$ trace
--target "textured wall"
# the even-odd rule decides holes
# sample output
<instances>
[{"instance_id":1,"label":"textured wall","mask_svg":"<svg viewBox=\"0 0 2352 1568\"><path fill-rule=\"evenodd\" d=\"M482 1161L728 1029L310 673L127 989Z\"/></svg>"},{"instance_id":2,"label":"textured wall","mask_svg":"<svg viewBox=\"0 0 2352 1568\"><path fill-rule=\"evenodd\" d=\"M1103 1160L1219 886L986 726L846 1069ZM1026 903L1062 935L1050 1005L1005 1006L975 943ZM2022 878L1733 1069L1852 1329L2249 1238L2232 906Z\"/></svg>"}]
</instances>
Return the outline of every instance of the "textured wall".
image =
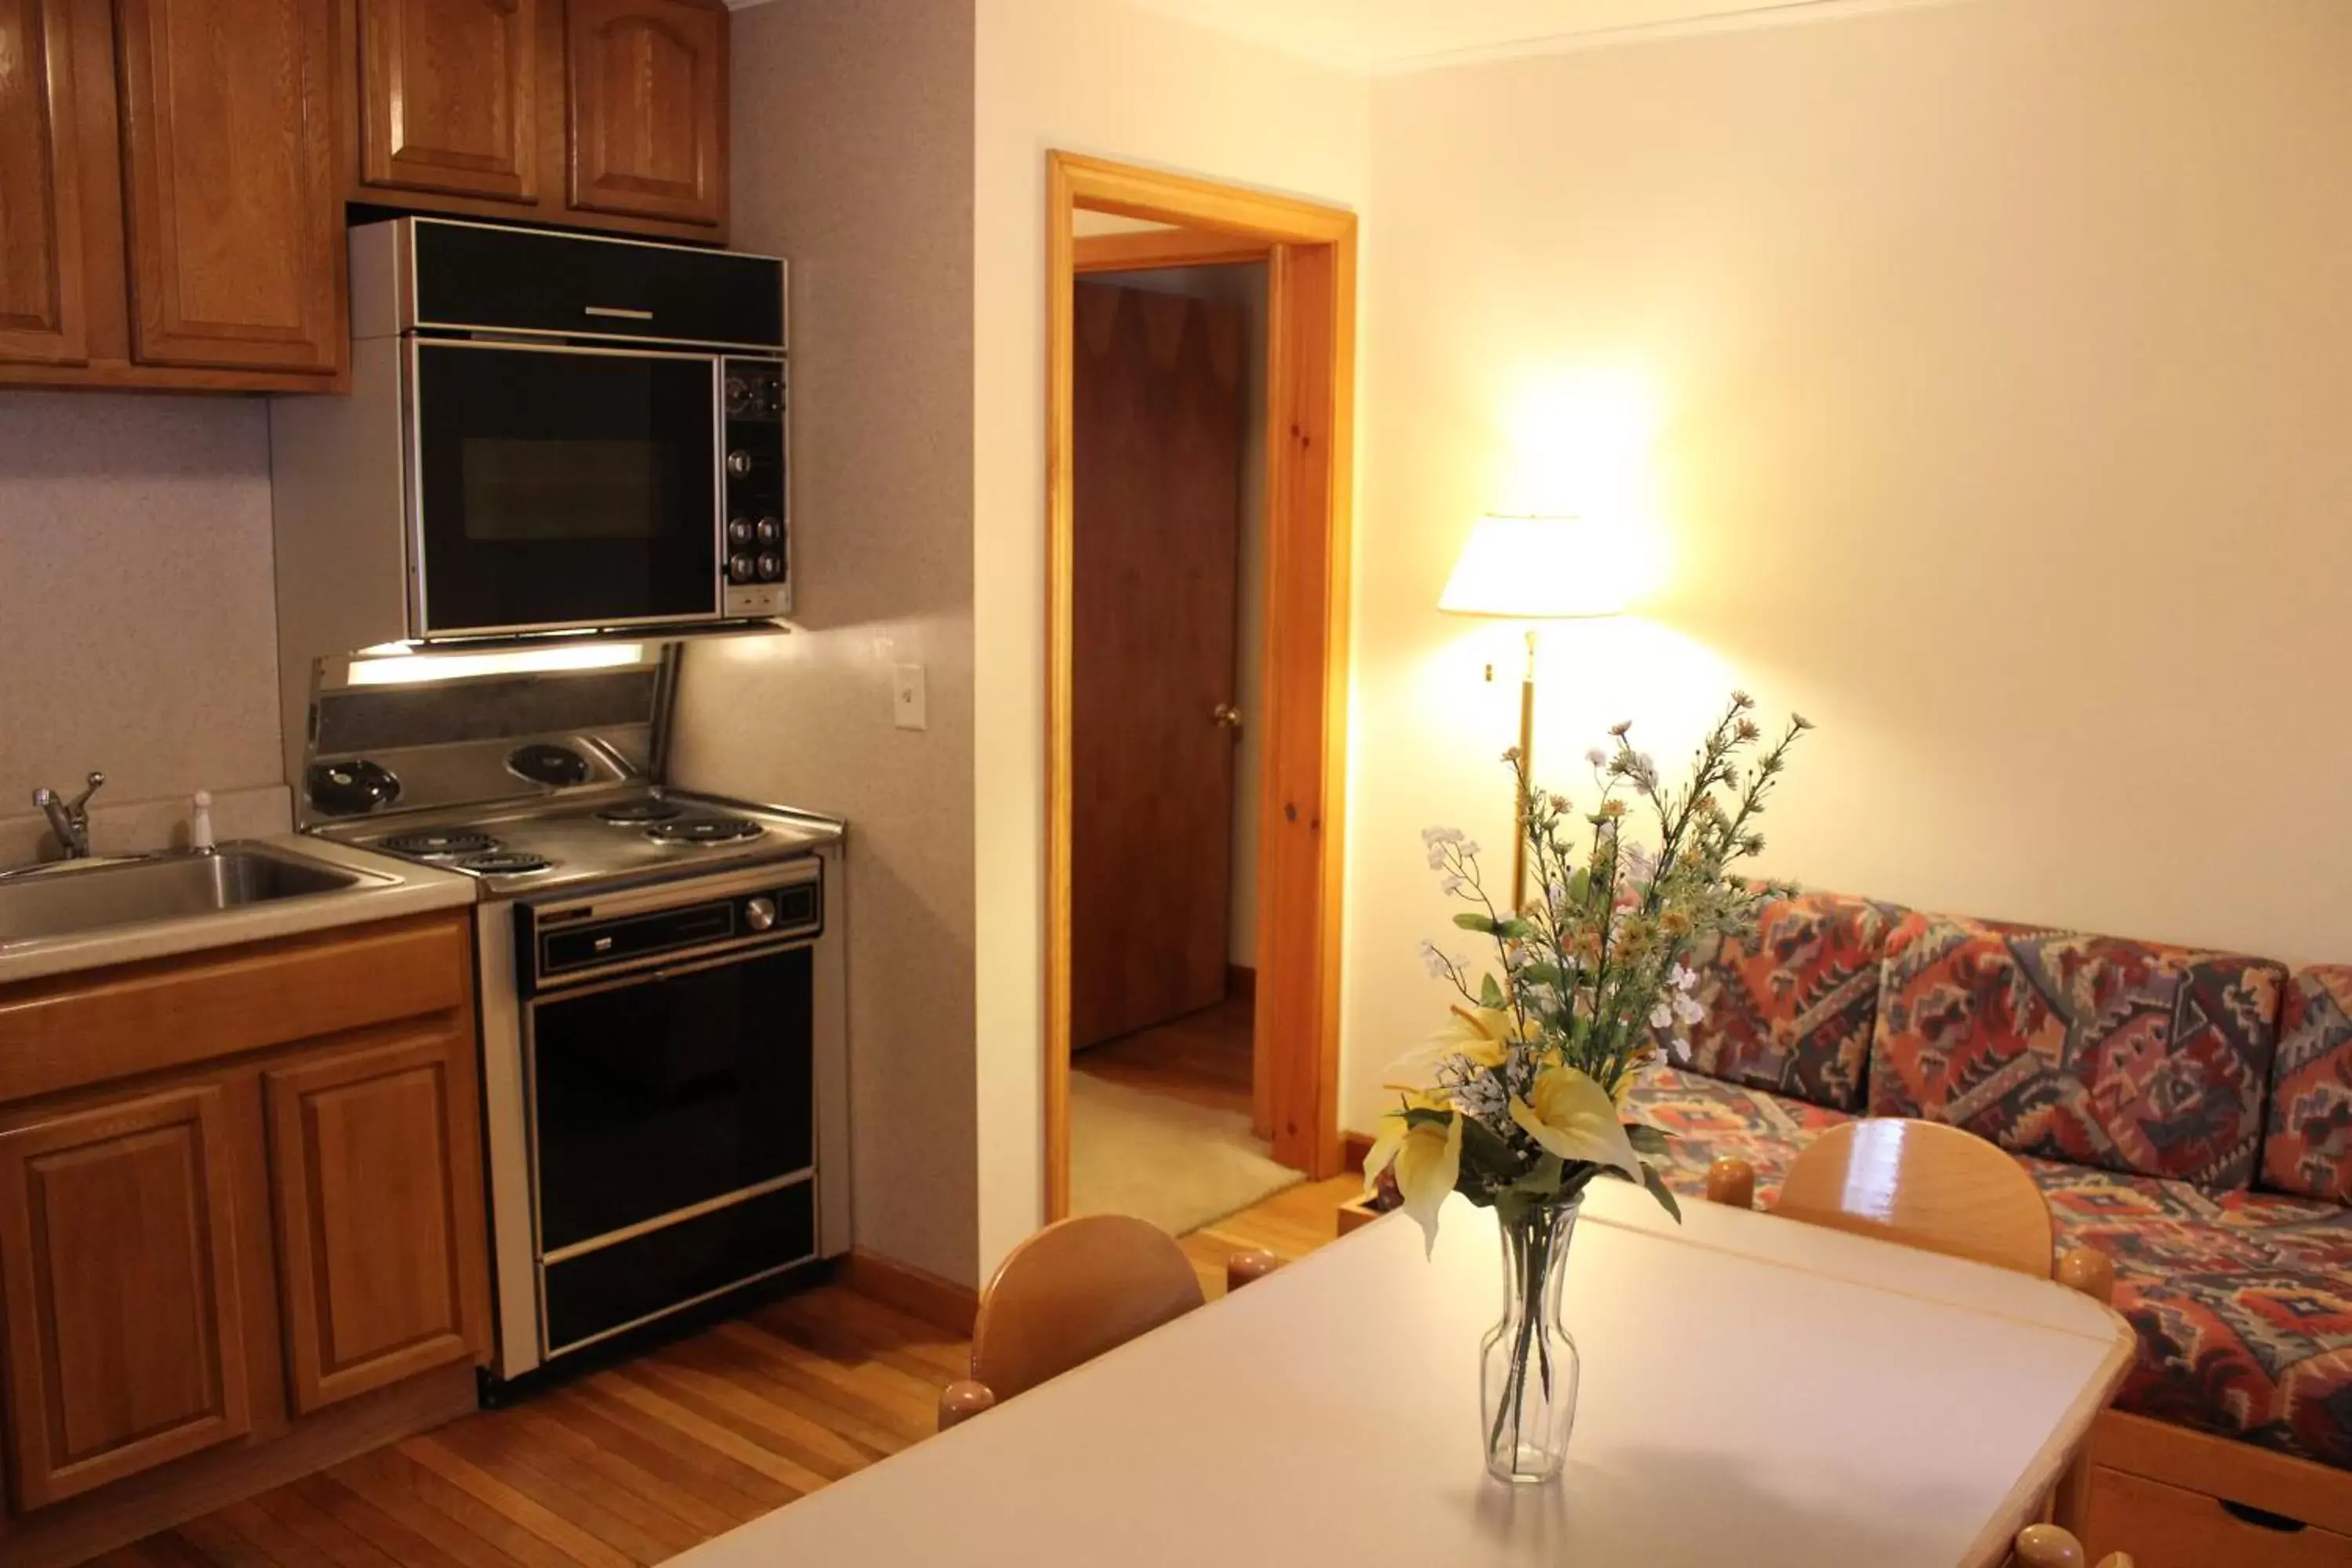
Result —
<instances>
[{"instance_id":1,"label":"textured wall","mask_svg":"<svg viewBox=\"0 0 2352 1568\"><path fill-rule=\"evenodd\" d=\"M201 786L225 797L244 790L219 825L223 833L281 831L287 826L278 752L267 411L257 399L0 391L0 865L47 853L46 825L28 801L40 784L75 792L92 767L110 775L92 827L97 847L116 851L158 847L184 815L185 796Z\"/></svg>"},{"instance_id":2,"label":"textured wall","mask_svg":"<svg viewBox=\"0 0 2352 1568\"><path fill-rule=\"evenodd\" d=\"M1768 822L1770 868L1826 887L1955 910L2246 949L2286 959L2352 957L2352 840L2340 825L2352 746L2334 686L2344 663L2352 395L2351 8L2331 0L1989 0L1798 26L1666 39L1382 81L1374 89L1373 200L1349 903L1349 1110L1359 1126L1377 1110L1379 1068L1427 1029L1443 1001L1411 953L1445 919L1413 836L1425 822L1457 821L1501 848L1509 797L1493 757L1512 732L1514 688L1479 681L1509 635L1437 616L1433 603L1472 517L1491 506L1596 496L1657 537L1670 563L1640 618L1548 631L1538 757L1575 758L1612 719L1635 717L1663 763L1680 760L1698 717L1735 682L1820 721ZM1575 790L1579 763L1548 771Z\"/></svg>"},{"instance_id":3,"label":"textured wall","mask_svg":"<svg viewBox=\"0 0 2352 1568\"><path fill-rule=\"evenodd\" d=\"M955 1279L976 1283L971 458L971 15L956 0L780 0L734 16L734 246L791 259L795 632L786 637L701 644L686 661L675 772L687 784L839 814L851 821L850 1009L858 1244ZM927 666L927 731L893 729L888 670L895 662Z\"/></svg>"}]
</instances>

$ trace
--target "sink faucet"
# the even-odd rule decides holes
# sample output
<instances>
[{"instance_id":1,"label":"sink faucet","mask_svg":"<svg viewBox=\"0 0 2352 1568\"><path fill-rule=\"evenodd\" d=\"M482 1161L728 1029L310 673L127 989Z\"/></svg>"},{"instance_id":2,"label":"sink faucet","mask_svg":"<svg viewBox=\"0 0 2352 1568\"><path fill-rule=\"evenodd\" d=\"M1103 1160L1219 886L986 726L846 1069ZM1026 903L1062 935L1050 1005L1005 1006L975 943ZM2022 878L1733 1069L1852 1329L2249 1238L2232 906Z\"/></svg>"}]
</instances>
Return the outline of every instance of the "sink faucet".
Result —
<instances>
[{"instance_id":1,"label":"sink faucet","mask_svg":"<svg viewBox=\"0 0 2352 1568\"><path fill-rule=\"evenodd\" d=\"M44 813L68 859L89 858L90 851L87 805L105 781L104 773L93 770L88 776L86 789L78 796L68 802L53 790L44 786L34 791L33 801Z\"/></svg>"}]
</instances>

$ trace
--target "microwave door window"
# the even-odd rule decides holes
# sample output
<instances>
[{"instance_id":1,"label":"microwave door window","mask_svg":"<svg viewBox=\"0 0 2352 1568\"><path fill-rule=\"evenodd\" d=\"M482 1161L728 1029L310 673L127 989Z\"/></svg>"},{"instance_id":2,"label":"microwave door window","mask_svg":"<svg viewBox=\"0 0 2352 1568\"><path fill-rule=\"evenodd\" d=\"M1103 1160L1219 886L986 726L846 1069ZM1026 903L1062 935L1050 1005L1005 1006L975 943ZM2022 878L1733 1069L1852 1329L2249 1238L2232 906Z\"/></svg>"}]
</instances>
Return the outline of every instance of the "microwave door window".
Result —
<instances>
[{"instance_id":1,"label":"microwave door window","mask_svg":"<svg viewBox=\"0 0 2352 1568\"><path fill-rule=\"evenodd\" d=\"M464 631L709 617L719 610L712 361L424 342L417 347L415 413L425 616L428 632L442 635Z\"/></svg>"}]
</instances>

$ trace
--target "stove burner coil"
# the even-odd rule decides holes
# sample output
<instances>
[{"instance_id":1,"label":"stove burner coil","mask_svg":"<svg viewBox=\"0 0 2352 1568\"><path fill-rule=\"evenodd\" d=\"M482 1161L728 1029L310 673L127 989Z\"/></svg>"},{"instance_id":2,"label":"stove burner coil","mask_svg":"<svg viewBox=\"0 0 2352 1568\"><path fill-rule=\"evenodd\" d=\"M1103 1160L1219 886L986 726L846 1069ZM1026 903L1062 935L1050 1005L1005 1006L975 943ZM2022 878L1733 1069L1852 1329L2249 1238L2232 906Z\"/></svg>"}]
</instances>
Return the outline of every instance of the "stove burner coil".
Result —
<instances>
[{"instance_id":1,"label":"stove burner coil","mask_svg":"<svg viewBox=\"0 0 2352 1568\"><path fill-rule=\"evenodd\" d=\"M466 855L456 860L455 864L462 869L485 875L511 875L541 872L550 869L553 863L545 858L520 851L493 850Z\"/></svg>"},{"instance_id":2,"label":"stove burner coil","mask_svg":"<svg viewBox=\"0 0 2352 1568\"><path fill-rule=\"evenodd\" d=\"M598 819L608 823L629 826L667 822L683 815L681 806L666 800L650 798L604 807L594 813Z\"/></svg>"},{"instance_id":3,"label":"stove burner coil","mask_svg":"<svg viewBox=\"0 0 2352 1568\"><path fill-rule=\"evenodd\" d=\"M646 837L658 844L712 845L740 841L759 837L766 831L759 823L740 817L719 816L696 818L661 823L646 830Z\"/></svg>"},{"instance_id":4,"label":"stove burner coil","mask_svg":"<svg viewBox=\"0 0 2352 1568\"><path fill-rule=\"evenodd\" d=\"M434 830L415 830L390 835L377 841L376 847L394 854L433 858L477 855L499 849L498 841L487 833L463 827Z\"/></svg>"}]
</instances>

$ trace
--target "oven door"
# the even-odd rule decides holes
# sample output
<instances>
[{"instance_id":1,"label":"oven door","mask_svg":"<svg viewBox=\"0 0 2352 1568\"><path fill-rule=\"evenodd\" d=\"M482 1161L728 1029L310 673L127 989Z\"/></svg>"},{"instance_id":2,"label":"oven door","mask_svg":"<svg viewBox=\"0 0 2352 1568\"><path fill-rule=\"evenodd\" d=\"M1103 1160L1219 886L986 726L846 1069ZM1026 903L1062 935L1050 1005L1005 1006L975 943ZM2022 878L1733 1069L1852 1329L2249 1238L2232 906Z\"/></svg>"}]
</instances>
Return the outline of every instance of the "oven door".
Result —
<instances>
[{"instance_id":1,"label":"oven door","mask_svg":"<svg viewBox=\"0 0 2352 1568\"><path fill-rule=\"evenodd\" d=\"M536 1168L536 1217L544 1354L554 1355L814 1256L813 945L803 942L543 994L524 1008L524 1060Z\"/></svg>"},{"instance_id":2,"label":"oven door","mask_svg":"<svg viewBox=\"0 0 2352 1568\"><path fill-rule=\"evenodd\" d=\"M720 510L720 362L718 356L411 338L405 357L412 547L412 624L422 637L709 620L721 616L724 567Z\"/></svg>"}]
</instances>

